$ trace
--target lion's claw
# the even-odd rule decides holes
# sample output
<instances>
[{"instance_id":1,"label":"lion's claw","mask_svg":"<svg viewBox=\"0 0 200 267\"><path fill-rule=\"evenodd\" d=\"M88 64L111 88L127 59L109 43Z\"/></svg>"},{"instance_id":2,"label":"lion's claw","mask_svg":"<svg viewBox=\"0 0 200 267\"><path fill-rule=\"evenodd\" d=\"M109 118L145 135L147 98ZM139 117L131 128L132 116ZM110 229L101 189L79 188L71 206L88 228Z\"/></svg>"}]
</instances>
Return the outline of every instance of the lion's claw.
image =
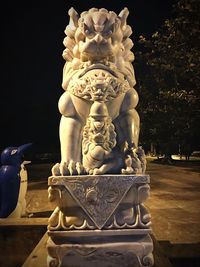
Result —
<instances>
[{"instance_id":1,"label":"lion's claw","mask_svg":"<svg viewBox=\"0 0 200 267\"><path fill-rule=\"evenodd\" d=\"M53 176L62 176L73 175L77 175L85 174L85 170L81 163L79 162L75 162L71 160L69 163L65 162L57 163L53 166L51 171Z\"/></svg>"}]
</instances>

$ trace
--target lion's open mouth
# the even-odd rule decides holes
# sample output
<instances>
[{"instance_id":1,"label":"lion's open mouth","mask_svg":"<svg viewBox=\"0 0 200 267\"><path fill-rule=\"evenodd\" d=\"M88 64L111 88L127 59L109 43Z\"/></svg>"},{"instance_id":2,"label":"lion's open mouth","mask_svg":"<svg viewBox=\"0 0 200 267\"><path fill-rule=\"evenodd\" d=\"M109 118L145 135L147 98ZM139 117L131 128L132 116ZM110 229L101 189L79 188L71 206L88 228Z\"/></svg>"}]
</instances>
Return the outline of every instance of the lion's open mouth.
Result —
<instances>
[{"instance_id":1,"label":"lion's open mouth","mask_svg":"<svg viewBox=\"0 0 200 267\"><path fill-rule=\"evenodd\" d=\"M100 63L96 63L98 64L94 64L85 69L79 76L79 78L83 77L86 73L90 71L95 69L99 69L104 70L108 72L115 77L118 78L118 75L111 69L105 65L104 65Z\"/></svg>"}]
</instances>

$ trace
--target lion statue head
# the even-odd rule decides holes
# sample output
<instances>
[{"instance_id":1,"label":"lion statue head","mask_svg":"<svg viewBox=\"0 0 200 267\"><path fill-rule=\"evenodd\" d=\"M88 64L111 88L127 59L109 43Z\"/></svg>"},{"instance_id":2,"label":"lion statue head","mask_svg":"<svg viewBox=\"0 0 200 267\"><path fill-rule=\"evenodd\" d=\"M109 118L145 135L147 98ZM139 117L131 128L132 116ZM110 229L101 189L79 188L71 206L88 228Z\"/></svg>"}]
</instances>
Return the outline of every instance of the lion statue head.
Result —
<instances>
[{"instance_id":1,"label":"lion statue head","mask_svg":"<svg viewBox=\"0 0 200 267\"><path fill-rule=\"evenodd\" d=\"M104 8L99 9L93 8L78 15L74 8L71 8L68 13L70 17L69 25L66 27L65 32L66 36L63 43L66 48L63 52L63 57L66 61L63 74L63 82L62 86L66 91L70 81L74 75L84 75L93 69L102 69L107 72L109 72L116 77L127 81L130 87L132 87L136 84L133 67L131 63L134 59L134 54L130 51L134 44L129 37L132 33L131 27L126 22L129 12L127 8L125 8L117 15L114 11L109 11Z\"/></svg>"}]
</instances>

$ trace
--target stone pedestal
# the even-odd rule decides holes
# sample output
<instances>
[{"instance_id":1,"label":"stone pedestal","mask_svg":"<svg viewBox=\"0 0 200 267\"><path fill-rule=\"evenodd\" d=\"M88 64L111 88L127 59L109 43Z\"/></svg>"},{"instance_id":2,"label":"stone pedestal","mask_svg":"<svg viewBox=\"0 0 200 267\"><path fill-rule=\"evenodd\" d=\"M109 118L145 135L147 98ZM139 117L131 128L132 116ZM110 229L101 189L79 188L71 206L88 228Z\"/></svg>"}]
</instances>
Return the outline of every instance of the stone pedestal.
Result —
<instances>
[{"instance_id":1,"label":"stone pedestal","mask_svg":"<svg viewBox=\"0 0 200 267\"><path fill-rule=\"evenodd\" d=\"M49 178L49 200L55 202L57 206L49 220L48 229L48 233L49 239L47 243L48 259L47 257L48 266L71 267L88 267L92 266L99 267L114 267L121 266L125 267L132 266L153 266L153 260L152 252L153 248L153 243L150 237L150 215L143 203L148 197L149 193L149 185L150 180L148 175L83 175L81 176L57 176Z\"/></svg>"},{"instance_id":2,"label":"stone pedestal","mask_svg":"<svg viewBox=\"0 0 200 267\"><path fill-rule=\"evenodd\" d=\"M153 247L152 241L149 234L137 234L132 230L111 230L98 232L98 229L97 232L93 231L89 235L88 231L77 231L71 235L71 232L68 236L68 232L49 233L49 239L47 244L48 250L48 266L77 267L127 267L132 266L136 267L139 266L153 266L153 257L152 253Z\"/></svg>"}]
</instances>

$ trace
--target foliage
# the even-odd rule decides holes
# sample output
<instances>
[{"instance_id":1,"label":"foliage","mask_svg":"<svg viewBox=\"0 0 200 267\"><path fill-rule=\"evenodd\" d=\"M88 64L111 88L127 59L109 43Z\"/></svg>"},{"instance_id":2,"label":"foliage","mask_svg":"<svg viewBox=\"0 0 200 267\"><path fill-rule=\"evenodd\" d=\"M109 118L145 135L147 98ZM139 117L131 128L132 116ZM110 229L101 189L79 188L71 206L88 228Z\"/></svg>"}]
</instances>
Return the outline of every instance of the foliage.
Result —
<instances>
[{"instance_id":1,"label":"foliage","mask_svg":"<svg viewBox=\"0 0 200 267\"><path fill-rule=\"evenodd\" d=\"M200 51L199 47L200 41L200 0L180 0L174 7L174 17L166 20L162 28L155 32L151 37L147 38L140 36L139 41L139 50L136 54L136 60L135 65L137 81L137 88L140 98L139 111L142 123L141 134L141 141L144 143L169 144L189 144L195 146L199 146L200 128L199 122L200 120L199 92L200 84Z\"/></svg>"}]
</instances>

